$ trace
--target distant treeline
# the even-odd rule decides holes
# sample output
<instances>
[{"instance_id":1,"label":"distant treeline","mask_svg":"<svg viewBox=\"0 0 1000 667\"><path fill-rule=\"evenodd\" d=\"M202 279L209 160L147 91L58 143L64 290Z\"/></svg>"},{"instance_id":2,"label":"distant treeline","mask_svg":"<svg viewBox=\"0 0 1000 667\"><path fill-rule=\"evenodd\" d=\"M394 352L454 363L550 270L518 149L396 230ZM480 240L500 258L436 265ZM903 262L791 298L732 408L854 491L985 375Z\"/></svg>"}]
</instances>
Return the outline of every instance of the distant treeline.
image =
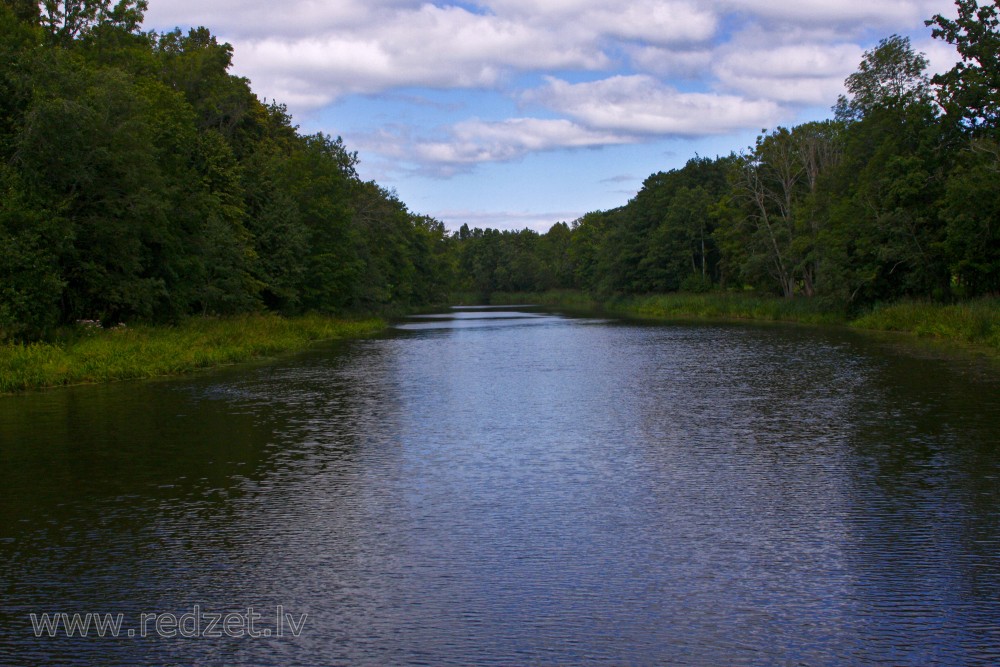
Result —
<instances>
[{"instance_id":1,"label":"distant treeline","mask_svg":"<svg viewBox=\"0 0 1000 667\"><path fill-rule=\"evenodd\" d=\"M696 157L680 169L652 175L627 205L555 225L545 234L467 228L449 236L439 221L412 213L391 191L357 176L357 156L330 135L301 135L283 105L258 99L245 79L229 74L233 51L204 28L160 34L141 30L146 0L0 0L0 339L32 340L78 320L175 322L193 314L373 312L444 301L452 291L488 293L574 288L600 295L726 289L826 298L850 306L917 296L944 300L1000 293L1000 0L979 6L976 0L957 0L958 19L932 18L933 35L955 45L964 60L946 74L927 78L925 60L904 37L889 37L867 54L835 108L835 119L765 132L748 151L714 159Z\"/></svg>"},{"instance_id":2,"label":"distant treeline","mask_svg":"<svg viewBox=\"0 0 1000 667\"><path fill-rule=\"evenodd\" d=\"M451 284L446 232L441 222L411 213L392 192L357 177L356 158L337 137L300 134L283 106L258 100L246 79L229 74L233 50L204 28L160 34L140 31L146 1L77 0L67 1L2 0L0 7L0 339L37 339L58 326L79 320L169 322L197 313L228 314L267 309L283 313L377 311L390 304L404 307L444 299Z\"/></svg>"},{"instance_id":3,"label":"distant treeline","mask_svg":"<svg viewBox=\"0 0 1000 667\"><path fill-rule=\"evenodd\" d=\"M601 295L706 290L719 287L780 295L819 297L849 308L908 297L948 300L1000 293L1000 0L980 6L973 0L959 0L957 20L936 16L927 22L935 36L956 46L963 61L947 73L928 79L924 55L914 52L907 38L891 36L866 53L858 71L846 80L847 93L834 107L835 119L765 132L748 151L714 159L695 157L682 168L648 177L636 197L618 209L590 213L568 225L560 222L544 234L461 228L458 249L463 289L481 294L575 288Z\"/></svg>"}]
</instances>

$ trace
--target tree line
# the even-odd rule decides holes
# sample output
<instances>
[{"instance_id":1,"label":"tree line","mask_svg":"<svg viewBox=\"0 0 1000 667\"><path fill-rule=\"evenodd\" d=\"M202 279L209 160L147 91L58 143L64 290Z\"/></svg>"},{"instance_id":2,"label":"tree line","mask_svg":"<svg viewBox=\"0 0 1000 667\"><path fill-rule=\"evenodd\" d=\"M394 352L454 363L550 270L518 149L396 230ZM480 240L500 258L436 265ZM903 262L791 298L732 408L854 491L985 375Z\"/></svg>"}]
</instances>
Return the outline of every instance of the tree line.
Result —
<instances>
[{"instance_id":1,"label":"tree line","mask_svg":"<svg viewBox=\"0 0 1000 667\"><path fill-rule=\"evenodd\" d=\"M259 100L246 79L230 74L233 51L204 28L158 34L140 30L146 0L3 0L0 6L0 339L33 339L76 320L171 322L192 314L227 314L266 309L283 313L375 311L390 305L400 307L444 300L451 283L448 237L441 222L410 212L393 192L357 176L357 157L336 137L300 134L283 105Z\"/></svg>"},{"instance_id":2,"label":"tree line","mask_svg":"<svg viewBox=\"0 0 1000 667\"><path fill-rule=\"evenodd\" d=\"M589 213L570 224L558 223L545 234L462 228L458 235L459 278L465 289L481 293L572 288L603 295L706 290L715 288L746 289L788 297L815 297L851 307L909 297L946 300L1000 293L1000 0L981 5L974 0L958 0L956 20L937 15L926 22L934 36L955 46L962 60L946 73L928 78L926 57L914 51L907 37L891 36L866 53L857 71L845 80L847 93L836 102L833 119L764 132L748 150L713 159L695 156L681 168L648 176L637 195L621 208Z\"/></svg>"},{"instance_id":3,"label":"tree line","mask_svg":"<svg viewBox=\"0 0 1000 667\"><path fill-rule=\"evenodd\" d=\"M246 79L230 74L233 51L204 28L158 33L141 30L146 0L0 0L0 339L36 339L77 320L171 322L196 314L228 314L265 310L286 314L370 312L444 302L451 292L540 291L565 287L603 295L729 289L826 299L850 307L908 297L953 299L1000 293L1000 1L957 0L957 19L935 16L927 21L935 37L954 45L962 60L947 73L928 78L926 58L900 36L888 37L867 53L834 108L834 119L764 132L749 149L718 158L695 157L678 169L652 174L627 205L555 224L547 233L463 228L451 235L438 220L413 213L392 191L357 176L357 157L338 137L300 133L283 105L258 99Z\"/></svg>"}]
</instances>

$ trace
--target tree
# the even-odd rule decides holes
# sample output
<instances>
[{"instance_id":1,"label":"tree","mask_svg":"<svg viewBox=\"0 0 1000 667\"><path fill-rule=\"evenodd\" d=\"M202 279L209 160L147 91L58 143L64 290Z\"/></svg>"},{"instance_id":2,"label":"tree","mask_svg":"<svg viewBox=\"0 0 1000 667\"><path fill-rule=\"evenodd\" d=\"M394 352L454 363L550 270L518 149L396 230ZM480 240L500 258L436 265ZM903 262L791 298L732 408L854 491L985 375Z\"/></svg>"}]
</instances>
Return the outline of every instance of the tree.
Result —
<instances>
[{"instance_id":1,"label":"tree","mask_svg":"<svg viewBox=\"0 0 1000 667\"><path fill-rule=\"evenodd\" d=\"M164 82L182 93L197 113L199 129L219 132L231 145L237 158L242 159L252 151L254 145L267 137L269 129L273 129L273 119L268 115L272 113L254 95L246 78L233 76L228 72L232 65L233 47L227 43L220 43L206 27L193 28L185 35L178 29L159 36L155 48L160 70L159 75Z\"/></svg>"},{"instance_id":2,"label":"tree","mask_svg":"<svg viewBox=\"0 0 1000 667\"><path fill-rule=\"evenodd\" d=\"M939 87L939 99L949 116L954 118L972 132L1000 129L1000 25L1000 0L981 4L976 0L955 0L959 15L954 21L937 14L925 24L935 26L931 34L955 46L962 60L947 72L935 76L932 81Z\"/></svg>"},{"instance_id":3,"label":"tree","mask_svg":"<svg viewBox=\"0 0 1000 667\"><path fill-rule=\"evenodd\" d=\"M147 0L120 0L114 5L111 0L42 0L41 6L44 11L41 16L41 22L55 41L65 44L75 39L85 37L102 27L109 27L129 33L138 32L148 5Z\"/></svg>"},{"instance_id":4,"label":"tree","mask_svg":"<svg viewBox=\"0 0 1000 667\"><path fill-rule=\"evenodd\" d=\"M847 77L845 85L851 97L841 96L835 108L837 119L845 121L858 120L876 108L910 104L929 97L929 81L925 74L927 61L923 54L913 51L909 38L894 35L880 41L875 48L866 52L857 72Z\"/></svg>"},{"instance_id":5,"label":"tree","mask_svg":"<svg viewBox=\"0 0 1000 667\"><path fill-rule=\"evenodd\" d=\"M960 295L967 297L1000 293L1000 198L997 194L997 184L1000 179L1000 160L985 151L966 151L960 153L955 167L948 176L940 213L946 225L944 247L950 271Z\"/></svg>"},{"instance_id":6,"label":"tree","mask_svg":"<svg viewBox=\"0 0 1000 667\"><path fill-rule=\"evenodd\" d=\"M750 252L742 272L751 278L769 275L776 283L782 295L788 298L794 296L800 275L795 209L805 177L805 166L798 153L792 131L785 128L779 128L771 134L759 137L753 152L740 158L734 171L734 190L738 200L743 202L742 224L745 242Z\"/></svg>"},{"instance_id":7,"label":"tree","mask_svg":"<svg viewBox=\"0 0 1000 667\"><path fill-rule=\"evenodd\" d=\"M19 21L32 25L37 25L40 18L40 7L38 2L34 0L3 0L0 4L0 6L9 8L15 18Z\"/></svg>"},{"instance_id":8,"label":"tree","mask_svg":"<svg viewBox=\"0 0 1000 667\"><path fill-rule=\"evenodd\" d=\"M59 257L71 240L65 219L46 210L40 202L31 200L19 180L17 173L5 165L0 165L0 342L10 338L33 339L40 337L59 322L59 301L65 284L60 276Z\"/></svg>"},{"instance_id":9,"label":"tree","mask_svg":"<svg viewBox=\"0 0 1000 667\"><path fill-rule=\"evenodd\" d=\"M542 287L546 289L567 289L573 287L574 269L571 247L573 233L565 222L557 222L541 238L539 244L539 256L544 278Z\"/></svg>"},{"instance_id":10,"label":"tree","mask_svg":"<svg viewBox=\"0 0 1000 667\"><path fill-rule=\"evenodd\" d=\"M955 46L962 59L950 70L931 79L938 87L938 100L946 112L945 120L963 136L957 143L955 166L948 175L941 211L946 224L945 250L952 276L960 293L968 297L1000 290L1000 206L995 190L1000 171L1000 30L1000 0L982 3L972 0L955 0L959 15L953 20L937 15L925 23L933 28L932 35Z\"/></svg>"}]
</instances>

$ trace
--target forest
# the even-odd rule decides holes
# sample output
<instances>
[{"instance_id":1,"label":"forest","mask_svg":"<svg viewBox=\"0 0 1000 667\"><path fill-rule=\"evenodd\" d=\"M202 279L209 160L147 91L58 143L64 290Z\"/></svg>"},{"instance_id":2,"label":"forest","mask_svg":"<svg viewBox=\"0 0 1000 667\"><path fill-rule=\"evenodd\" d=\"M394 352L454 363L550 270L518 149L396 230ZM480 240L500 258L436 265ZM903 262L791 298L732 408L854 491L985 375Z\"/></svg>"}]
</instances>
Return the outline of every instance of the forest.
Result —
<instances>
[{"instance_id":1,"label":"forest","mask_svg":"<svg viewBox=\"0 0 1000 667\"><path fill-rule=\"evenodd\" d=\"M302 134L282 103L258 99L247 80L230 73L233 51L204 28L158 34L141 30L146 0L3 1L0 5L0 341L44 339L60 326L79 321L169 323L200 314L280 313L375 313L445 302L458 290L487 298L495 291L581 290L598 296L724 290L823 300L853 308L911 297L950 301L1000 293L1000 57L1000 0L981 6L974 0L957 0L958 18L932 17L927 22L935 37L954 45L962 59L951 71L929 77L926 58L905 37L889 36L866 54L834 108L833 119L763 132L753 147L724 157L693 157L684 167L648 176L637 195L622 207L555 224L547 233L462 228L450 235L440 221L411 212L394 192L357 176L358 157L338 137Z\"/></svg>"},{"instance_id":2,"label":"forest","mask_svg":"<svg viewBox=\"0 0 1000 667\"><path fill-rule=\"evenodd\" d=\"M404 307L445 300L450 279L445 228L439 221L411 213L392 191L357 177L357 156L336 137L300 134L283 104L259 100L246 79L230 74L233 51L204 28L160 34L140 30L145 0L79 0L75 2L4 0L0 8L0 339L38 339L63 324L79 321L164 323L197 314L225 315L267 310L284 314L375 312L389 304Z\"/></svg>"},{"instance_id":3,"label":"forest","mask_svg":"<svg viewBox=\"0 0 1000 667\"><path fill-rule=\"evenodd\" d=\"M890 36L866 53L857 71L845 80L847 94L835 102L834 119L765 131L748 150L716 158L694 157L681 168L648 176L637 195L621 208L591 212L570 224L558 223L545 234L462 228L458 235L459 275L465 289L484 296L496 291L576 289L603 296L721 289L817 299L856 311L872 304L917 297L947 302L1000 293L1000 61L999 2L980 6L973 0L957 0L958 17L953 20L937 15L927 21L935 37L954 45L962 59L952 70L929 78L925 56L914 51L907 37Z\"/></svg>"}]
</instances>

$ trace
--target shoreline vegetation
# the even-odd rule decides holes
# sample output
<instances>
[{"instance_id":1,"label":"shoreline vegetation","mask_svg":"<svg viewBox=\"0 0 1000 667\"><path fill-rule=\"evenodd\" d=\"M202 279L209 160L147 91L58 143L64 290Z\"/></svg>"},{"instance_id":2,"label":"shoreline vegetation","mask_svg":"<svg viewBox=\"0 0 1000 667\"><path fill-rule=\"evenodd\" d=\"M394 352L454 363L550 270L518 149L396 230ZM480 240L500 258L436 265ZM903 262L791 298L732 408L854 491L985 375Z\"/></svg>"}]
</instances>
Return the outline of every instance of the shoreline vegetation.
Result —
<instances>
[{"instance_id":1,"label":"shoreline vegetation","mask_svg":"<svg viewBox=\"0 0 1000 667\"><path fill-rule=\"evenodd\" d=\"M175 326L121 326L105 329L95 322L80 322L54 342L0 344L0 395L38 389L178 375L303 350L319 342L367 337L383 331L388 324L382 318L342 319L319 315L284 317L269 313L228 317L195 317ZM986 298L948 305L921 300L878 305L858 315L818 299L789 299L733 293L667 294L616 297L602 300L581 291L552 290L545 292L496 292L486 301L469 293L454 295L454 305L476 305L487 301L490 305L536 304L580 311L602 312L613 316L663 320L752 321L795 323L820 326L842 326L863 331L902 333L1000 357L1000 298Z\"/></svg>"},{"instance_id":2,"label":"shoreline vegetation","mask_svg":"<svg viewBox=\"0 0 1000 667\"><path fill-rule=\"evenodd\" d=\"M218 318L191 318L176 326L121 326L105 329L92 322L80 322L56 342L10 343L0 345L0 395L35 389L179 375L305 349L316 343L369 336L384 330L386 323L380 319L339 319L327 316L309 315L288 318L270 314L257 314Z\"/></svg>"},{"instance_id":3,"label":"shoreline vegetation","mask_svg":"<svg viewBox=\"0 0 1000 667\"><path fill-rule=\"evenodd\" d=\"M627 204L554 223L548 231L468 228L450 232L440 220L411 211L394 191L359 176L358 155L332 134L302 134L284 104L259 98L246 79L230 72L235 51L204 27L160 33L142 30L145 0L123 0L110 12L106 1L84 0L79 4L25 2L0 4L0 206L0 394L42 387L169 375L305 348L314 341L352 337L384 328L385 322L334 320L342 313L390 316L454 301L455 293L493 296L494 303L533 302L624 317L779 321L903 332L1000 357L1000 201L995 184L1000 165L1000 67L996 58L1000 6L956 0L957 18L930 17L931 36L955 47L963 62L933 77L909 38L893 34L866 52L833 109L833 118L761 131L754 145L728 155L694 156L684 166L651 174Z\"/></svg>"},{"instance_id":4,"label":"shoreline vegetation","mask_svg":"<svg viewBox=\"0 0 1000 667\"><path fill-rule=\"evenodd\" d=\"M851 314L841 306L821 299L791 299L735 293L679 293L616 297L603 301L586 294L573 291L555 290L543 293L494 293L489 302L494 305L534 303L574 310L597 310L616 316L654 319L739 320L766 321L814 325L843 326L860 331L900 333L960 346L1000 357L1000 297L987 297L951 304L944 304L921 300L908 300L887 304L878 304L859 313Z\"/></svg>"}]
</instances>

